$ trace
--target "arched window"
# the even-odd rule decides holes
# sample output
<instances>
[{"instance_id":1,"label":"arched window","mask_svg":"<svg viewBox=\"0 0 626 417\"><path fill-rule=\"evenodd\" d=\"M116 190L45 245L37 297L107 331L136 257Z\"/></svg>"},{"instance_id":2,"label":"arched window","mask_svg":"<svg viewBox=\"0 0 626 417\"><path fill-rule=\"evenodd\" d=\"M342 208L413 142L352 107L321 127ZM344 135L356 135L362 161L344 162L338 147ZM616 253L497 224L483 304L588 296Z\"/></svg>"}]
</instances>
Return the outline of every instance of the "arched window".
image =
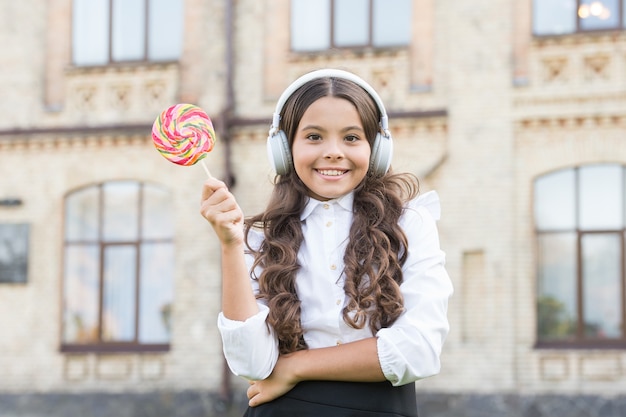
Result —
<instances>
[{"instance_id":1,"label":"arched window","mask_svg":"<svg viewBox=\"0 0 626 417\"><path fill-rule=\"evenodd\" d=\"M537 241L538 277L537 293L538 345L543 346L577 346L609 347L626 345L625 269L626 191L626 168L617 164L596 164L561 170L538 177L534 187L534 210Z\"/></svg>"},{"instance_id":2,"label":"arched window","mask_svg":"<svg viewBox=\"0 0 626 417\"><path fill-rule=\"evenodd\" d=\"M69 194L65 201L62 351L168 350L170 340L174 269L172 212L170 194L165 190L154 185L133 181L114 181L80 189Z\"/></svg>"}]
</instances>

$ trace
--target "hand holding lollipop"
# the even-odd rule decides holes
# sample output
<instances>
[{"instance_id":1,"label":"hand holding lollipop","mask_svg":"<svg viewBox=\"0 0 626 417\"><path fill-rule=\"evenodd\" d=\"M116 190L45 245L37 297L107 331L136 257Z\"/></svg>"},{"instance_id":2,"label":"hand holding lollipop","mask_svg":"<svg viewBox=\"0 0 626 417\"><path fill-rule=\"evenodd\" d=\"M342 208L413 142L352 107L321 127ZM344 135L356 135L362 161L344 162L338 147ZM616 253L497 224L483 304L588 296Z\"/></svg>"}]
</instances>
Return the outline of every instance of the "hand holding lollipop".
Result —
<instances>
[{"instance_id":1,"label":"hand holding lollipop","mask_svg":"<svg viewBox=\"0 0 626 417\"><path fill-rule=\"evenodd\" d=\"M215 142L215 132L209 116L200 108L193 104L175 104L167 108L158 116L153 125L152 132L153 143L162 156L174 163L186 166L195 165L199 160L208 176L212 176L202 159L212 150Z\"/></svg>"}]
</instances>

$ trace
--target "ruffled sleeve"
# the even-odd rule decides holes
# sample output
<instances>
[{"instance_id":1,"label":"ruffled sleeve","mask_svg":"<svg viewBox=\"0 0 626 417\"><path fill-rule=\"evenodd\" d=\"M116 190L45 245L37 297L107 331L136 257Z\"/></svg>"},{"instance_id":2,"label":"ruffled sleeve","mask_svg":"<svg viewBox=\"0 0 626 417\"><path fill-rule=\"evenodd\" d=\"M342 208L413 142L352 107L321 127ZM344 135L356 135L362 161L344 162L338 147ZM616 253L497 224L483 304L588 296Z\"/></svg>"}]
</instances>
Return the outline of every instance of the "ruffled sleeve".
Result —
<instances>
[{"instance_id":1,"label":"ruffled sleeve","mask_svg":"<svg viewBox=\"0 0 626 417\"><path fill-rule=\"evenodd\" d=\"M277 340L271 327L266 324L266 320L269 310L267 306L259 304L260 312L242 322L228 319L221 312L218 317L218 327L222 337L223 349L229 367L234 374L252 380L261 380L267 378L271 373L278 359L278 347Z\"/></svg>"},{"instance_id":2,"label":"ruffled sleeve","mask_svg":"<svg viewBox=\"0 0 626 417\"><path fill-rule=\"evenodd\" d=\"M265 322L269 311L267 305L261 300L257 300L260 312L244 321L237 321L226 318L223 313L219 314L217 323L222 339L224 354L230 369L236 375L252 380L261 380L267 378L271 373L278 359L278 343L273 329ZM262 234L255 231L250 231L249 241L253 248L258 248L262 241ZM246 254L246 262L250 271L254 259L252 254ZM250 282L254 293L258 294L258 282L251 278Z\"/></svg>"},{"instance_id":3,"label":"ruffled sleeve","mask_svg":"<svg viewBox=\"0 0 626 417\"><path fill-rule=\"evenodd\" d=\"M433 190L421 195L409 202L408 207L409 209L416 210L420 207L426 209L433 219L437 221L441 218L441 206L439 197L437 192Z\"/></svg>"},{"instance_id":4,"label":"ruffled sleeve","mask_svg":"<svg viewBox=\"0 0 626 417\"><path fill-rule=\"evenodd\" d=\"M444 341L449 331L447 315L448 300L453 292L451 281L445 269L445 254L440 248L436 219L440 217L440 205L438 195L434 191L425 194L409 203L400 221L408 240L408 257L403 269L404 278L401 288L404 298L405 311L390 328L381 329L377 334L379 360L385 377L395 385L401 385L437 374L440 370L440 356Z\"/></svg>"}]
</instances>

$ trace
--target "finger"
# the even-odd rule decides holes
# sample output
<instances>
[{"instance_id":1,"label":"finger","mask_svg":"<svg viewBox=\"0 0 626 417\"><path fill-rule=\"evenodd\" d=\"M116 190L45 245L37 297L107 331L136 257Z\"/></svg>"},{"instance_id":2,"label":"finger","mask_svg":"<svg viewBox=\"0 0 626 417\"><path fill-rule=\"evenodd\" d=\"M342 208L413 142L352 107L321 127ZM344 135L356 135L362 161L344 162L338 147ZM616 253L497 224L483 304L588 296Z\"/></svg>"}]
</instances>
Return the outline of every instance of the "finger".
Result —
<instances>
[{"instance_id":1,"label":"finger","mask_svg":"<svg viewBox=\"0 0 626 417\"><path fill-rule=\"evenodd\" d=\"M227 188L224 182L213 178L209 178L204 182L202 190L202 201L208 199L216 190L221 189L227 189Z\"/></svg>"},{"instance_id":2,"label":"finger","mask_svg":"<svg viewBox=\"0 0 626 417\"><path fill-rule=\"evenodd\" d=\"M212 192L212 194L206 193L207 197L205 200L201 201L200 207L201 209L201 213L205 213L209 211L223 212L240 209L239 208L235 198L228 190L224 188L220 188Z\"/></svg>"},{"instance_id":3,"label":"finger","mask_svg":"<svg viewBox=\"0 0 626 417\"><path fill-rule=\"evenodd\" d=\"M204 211L209 210L213 210L219 213L222 212L241 211L239 206L234 196L226 189L218 189L206 200L201 203L201 210Z\"/></svg>"},{"instance_id":4,"label":"finger","mask_svg":"<svg viewBox=\"0 0 626 417\"><path fill-rule=\"evenodd\" d=\"M214 205L218 205L225 202L235 206L236 202L235 198L232 193L231 193L225 188L219 188L213 192L213 193L206 201L210 202L210 204Z\"/></svg>"},{"instance_id":5,"label":"finger","mask_svg":"<svg viewBox=\"0 0 626 417\"><path fill-rule=\"evenodd\" d=\"M259 393L258 393L253 396L253 397L249 399L248 405L251 407L255 407L265 403L269 401L265 398Z\"/></svg>"},{"instance_id":6,"label":"finger","mask_svg":"<svg viewBox=\"0 0 626 417\"><path fill-rule=\"evenodd\" d=\"M217 196L215 199L211 198L201 204L200 212L204 217L210 221L217 221L215 222L223 221L236 222L242 219L242 211L234 199L235 198L225 198L220 201L221 197ZM227 220L223 219L227 216Z\"/></svg>"},{"instance_id":7,"label":"finger","mask_svg":"<svg viewBox=\"0 0 626 417\"><path fill-rule=\"evenodd\" d=\"M257 390L253 388L255 388L254 384L251 381L251 385L247 390L246 395L247 393L247 398L250 400L256 395L258 394Z\"/></svg>"},{"instance_id":8,"label":"finger","mask_svg":"<svg viewBox=\"0 0 626 417\"><path fill-rule=\"evenodd\" d=\"M239 212L235 211L230 211L223 213L216 213L212 215L209 219L209 221L212 225L217 226L225 230L229 230L236 231L238 226L241 222L242 218Z\"/></svg>"}]
</instances>

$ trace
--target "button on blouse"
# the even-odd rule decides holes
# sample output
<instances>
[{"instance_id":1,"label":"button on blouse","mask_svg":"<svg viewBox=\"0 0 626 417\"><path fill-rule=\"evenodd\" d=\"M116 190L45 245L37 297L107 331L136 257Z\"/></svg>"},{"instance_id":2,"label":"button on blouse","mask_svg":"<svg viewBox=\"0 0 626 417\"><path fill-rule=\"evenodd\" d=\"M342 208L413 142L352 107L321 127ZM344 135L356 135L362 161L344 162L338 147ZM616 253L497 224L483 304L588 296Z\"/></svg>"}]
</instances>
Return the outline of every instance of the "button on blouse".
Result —
<instances>
[{"instance_id":1,"label":"button on blouse","mask_svg":"<svg viewBox=\"0 0 626 417\"><path fill-rule=\"evenodd\" d=\"M379 330L374 336L366 325L364 329L354 329L345 323L342 312L345 302L343 264L343 256L347 245L352 219L353 193L325 203L310 199L301 216L304 239L298 254L301 268L296 279L296 290L301 303L301 320L307 345L311 349L332 346L373 336L377 337L379 361L385 377L395 385L401 385L439 373L439 358L444 340L449 330L447 315L447 302L453 291L450 280L444 266L445 256L441 250L435 221L439 218L439 200L436 192L429 192L408 203L399 222L408 238L408 257L403 269L404 279L401 288L404 298L405 311L392 326ZM264 324L268 311L263 299L258 301L261 312L244 322L232 321L219 314L218 326L222 336L225 356L231 369L235 374L251 379L264 379L270 374L278 358L278 346L273 330ZM258 248L263 238L262 233L251 230L250 243ZM252 279L251 284L255 293L258 292L258 282ZM253 256L247 255L248 266L252 266Z\"/></svg>"}]
</instances>

